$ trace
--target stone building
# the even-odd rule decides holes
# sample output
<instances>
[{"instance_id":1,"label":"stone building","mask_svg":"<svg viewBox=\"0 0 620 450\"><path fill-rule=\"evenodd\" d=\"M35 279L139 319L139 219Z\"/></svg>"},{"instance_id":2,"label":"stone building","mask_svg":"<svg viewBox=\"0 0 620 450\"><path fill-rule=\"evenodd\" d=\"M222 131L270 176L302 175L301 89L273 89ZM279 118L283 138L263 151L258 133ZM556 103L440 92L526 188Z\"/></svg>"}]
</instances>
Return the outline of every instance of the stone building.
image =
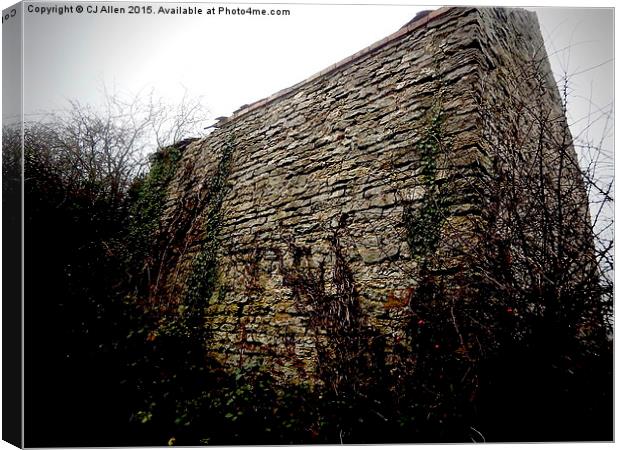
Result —
<instances>
[{"instance_id":1,"label":"stone building","mask_svg":"<svg viewBox=\"0 0 620 450\"><path fill-rule=\"evenodd\" d=\"M433 273L462 291L464 285L454 279L471 272L471 258L481 258L489 238L480 231L492 216L509 221L510 211L501 211L501 199L490 212L491 200L500 195L491 184L509 154L522 159L523 167L540 166L539 177L565 180L561 188L568 192L573 210L587 215L587 205L565 121L561 98L552 76L535 14L519 9L449 8L422 14L391 35L311 77L220 120L207 138L179 144L182 154L175 177L168 187L166 209L159 238L165 244L158 273L151 281L152 298L180 313L197 305L204 316L209 356L229 368L261 365L281 380L336 382L347 373L325 373L330 363L346 367L346 358L357 358L373 349L387 366L395 363L399 351L410 346L411 326L422 326L428 319L416 313L415 296L422 288L421 279ZM531 220L531 240L543 224ZM558 170L558 141L566 164ZM453 307L444 310L451 313L458 330Z\"/></svg>"}]
</instances>

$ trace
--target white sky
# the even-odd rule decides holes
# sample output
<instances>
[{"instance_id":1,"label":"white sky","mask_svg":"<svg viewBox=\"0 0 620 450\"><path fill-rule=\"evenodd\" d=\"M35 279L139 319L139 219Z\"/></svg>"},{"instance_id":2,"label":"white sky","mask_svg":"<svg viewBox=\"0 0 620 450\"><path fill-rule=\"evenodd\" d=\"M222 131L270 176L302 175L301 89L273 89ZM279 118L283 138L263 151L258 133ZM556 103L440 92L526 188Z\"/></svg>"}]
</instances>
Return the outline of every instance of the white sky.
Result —
<instances>
[{"instance_id":1,"label":"white sky","mask_svg":"<svg viewBox=\"0 0 620 450\"><path fill-rule=\"evenodd\" d=\"M192 96L201 97L211 113L211 118L230 114L240 106L257 100L300 81L395 31L422 9L433 9L438 6L336 5L272 4L264 8L286 8L292 12L288 17L222 16L105 15L80 14L43 16L32 13L25 15L25 84L24 113L30 114L66 106L66 99L77 99L86 103L98 103L103 85L128 93L155 90L156 94L174 102L186 88ZM613 13L609 10L551 8L537 11L550 52L570 47L551 56L554 72L560 77L564 68L571 74L608 61L600 68L571 77L571 120L576 121L588 112L586 99L591 98L597 106L604 107L612 102ZM200 4L203 9L216 5Z\"/></svg>"},{"instance_id":2,"label":"white sky","mask_svg":"<svg viewBox=\"0 0 620 450\"><path fill-rule=\"evenodd\" d=\"M164 6L232 7L254 5L267 9L278 8L290 10L290 16L160 15L65 14L61 16L25 12L24 69L24 112L30 119L38 113L67 106L68 99L95 104L102 100L102 87L130 94L151 92L173 104L178 101L186 88L191 97L199 98L209 111L208 124L216 117L229 115L242 105L251 103L296 83L396 31L422 9L436 9L439 5L431 6L394 4L338 5L336 0L323 0L322 4L275 4L218 2L214 4L178 3ZM556 79L560 81L565 71L569 76L569 120L574 137L598 142L602 139L607 152L607 174L613 171L613 121L606 129L604 117L613 111L613 10L609 8L595 9L590 6L612 4L608 2L590 2L587 8L570 7L528 8L537 12ZM150 3L156 10L161 3Z\"/></svg>"},{"instance_id":3,"label":"white sky","mask_svg":"<svg viewBox=\"0 0 620 450\"><path fill-rule=\"evenodd\" d=\"M67 15L60 17L26 15L26 27L37 31L28 33L25 45L25 109L27 113L62 105L65 97L97 101L97 92L103 84L132 92L154 88L159 95L174 100L186 87L194 96L202 96L213 116L228 115L243 104L250 103L291 85L363 48L397 30L421 9L416 6L363 6L276 5L291 10L289 17L221 16L169 16Z\"/></svg>"},{"instance_id":4,"label":"white sky","mask_svg":"<svg viewBox=\"0 0 620 450\"><path fill-rule=\"evenodd\" d=\"M103 87L132 95L152 91L174 105L186 89L193 98L199 98L209 111L207 125L216 117L229 115L242 105L251 103L296 83L396 31L419 11L440 6L378 4L338 5L336 0L325 0L320 4L273 4L220 2L215 4L177 3L184 6L197 6L204 9L221 6L246 6L253 4L267 9L278 8L290 10L290 16L160 15L65 14L61 16L24 13L24 113L31 119L41 112L66 107L69 99L95 104L101 101ZM547 8L529 8L537 11L553 69L558 81L566 70L569 76L569 119L574 136L603 143L608 152L608 174L613 168L613 125L606 129L603 118L588 128L588 117L597 119L613 110L613 9L551 7ZM156 10L161 3L150 3Z\"/></svg>"}]
</instances>

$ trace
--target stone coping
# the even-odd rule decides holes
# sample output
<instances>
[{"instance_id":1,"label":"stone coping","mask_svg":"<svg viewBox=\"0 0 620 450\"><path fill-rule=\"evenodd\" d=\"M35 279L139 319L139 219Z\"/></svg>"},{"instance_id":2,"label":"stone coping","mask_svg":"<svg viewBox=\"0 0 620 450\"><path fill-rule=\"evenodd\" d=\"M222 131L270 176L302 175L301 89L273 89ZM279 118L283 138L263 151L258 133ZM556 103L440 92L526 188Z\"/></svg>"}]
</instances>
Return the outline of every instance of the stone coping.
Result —
<instances>
[{"instance_id":1,"label":"stone coping","mask_svg":"<svg viewBox=\"0 0 620 450\"><path fill-rule=\"evenodd\" d=\"M364 56L369 54L393 42L415 30L424 26L431 21L445 14L455 7L443 7L432 11L418 19L410 22L395 32L348 57L320 71L300 82L277 92L270 96L240 108L228 117L220 118L212 127L219 128L253 111L277 100L297 90L304 85L309 83L347 66Z\"/></svg>"}]
</instances>

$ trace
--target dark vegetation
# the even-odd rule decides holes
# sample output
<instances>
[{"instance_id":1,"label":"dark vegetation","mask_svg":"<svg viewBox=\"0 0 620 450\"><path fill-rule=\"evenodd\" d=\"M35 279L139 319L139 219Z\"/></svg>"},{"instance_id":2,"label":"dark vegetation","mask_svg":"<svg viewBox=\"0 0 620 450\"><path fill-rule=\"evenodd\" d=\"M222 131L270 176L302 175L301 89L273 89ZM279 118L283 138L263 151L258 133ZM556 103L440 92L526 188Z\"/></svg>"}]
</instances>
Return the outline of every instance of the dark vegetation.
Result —
<instances>
[{"instance_id":1,"label":"dark vegetation","mask_svg":"<svg viewBox=\"0 0 620 450\"><path fill-rule=\"evenodd\" d=\"M338 228L330 236L335 263L333 270L303 265L304 250L290 243L293 266L281 265L281 275L298 303L309 311L311 327L330 329L330 336L316 342L323 388L278 385L262 365L226 373L206 356L205 345L209 338L202 321L203 302L213 293L221 209L235 148L233 135L199 209L202 241L186 294L180 304L161 306L154 297L152 282L166 257L166 244L158 234L167 187L190 140L180 140L176 132L171 146L161 140L145 174L134 143L141 139L134 126L121 125L77 104L62 124L32 124L25 129L26 395L26 446L92 446L236 444L612 440L611 284L608 279L611 244L591 246L596 237L590 215L567 200L583 187L566 142L555 142L560 160L552 162L554 169L572 171L578 181L559 186L543 162L542 146L524 153L530 164L514 164L514 147L498 146L491 172L472 187L487 202L474 229L488 245L469 241L461 229L450 236L451 248L445 249L450 187L439 180L443 154L450 144L442 132L441 112L435 111L416 146L421 158L421 183L428 190L420 205L404 212L405 237L419 263L417 287L410 297L409 335L393 367L386 366L382 342L362 321L355 281L343 255ZM5 165L20 146L14 130L4 129L3 150ZM514 142L520 127L504 127L504 142ZM524 172L519 168L539 166L541 171ZM327 276L335 288L330 294L325 287ZM499 112L488 110L490 123ZM446 265L445 252L456 256Z\"/></svg>"}]
</instances>

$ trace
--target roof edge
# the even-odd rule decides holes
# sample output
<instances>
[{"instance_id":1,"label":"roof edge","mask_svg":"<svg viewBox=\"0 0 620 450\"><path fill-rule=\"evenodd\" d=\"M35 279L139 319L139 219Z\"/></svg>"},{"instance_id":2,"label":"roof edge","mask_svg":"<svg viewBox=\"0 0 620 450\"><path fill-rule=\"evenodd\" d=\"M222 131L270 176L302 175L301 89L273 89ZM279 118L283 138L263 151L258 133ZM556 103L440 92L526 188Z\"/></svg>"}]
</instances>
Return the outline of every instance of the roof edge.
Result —
<instances>
[{"instance_id":1,"label":"roof edge","mask_svg":"<svg viewBox=\"0 0 620 450\"><path fill-rule=\"evenodd\" d=\"M234 112L231 116L222 118L213 125L215 127L220 127L229 123L259 108L267 105L291 93L304 85L316 80L337 70L345 67L351 64L357 60L385 46L436 19L446 14L450 10L455 8L452 6L448 6L431 11L417 20L413 20L395 32L363 49L293 85L287 88L281 90L267 97L244 106Z\"/></svg>"}]
</instances>

